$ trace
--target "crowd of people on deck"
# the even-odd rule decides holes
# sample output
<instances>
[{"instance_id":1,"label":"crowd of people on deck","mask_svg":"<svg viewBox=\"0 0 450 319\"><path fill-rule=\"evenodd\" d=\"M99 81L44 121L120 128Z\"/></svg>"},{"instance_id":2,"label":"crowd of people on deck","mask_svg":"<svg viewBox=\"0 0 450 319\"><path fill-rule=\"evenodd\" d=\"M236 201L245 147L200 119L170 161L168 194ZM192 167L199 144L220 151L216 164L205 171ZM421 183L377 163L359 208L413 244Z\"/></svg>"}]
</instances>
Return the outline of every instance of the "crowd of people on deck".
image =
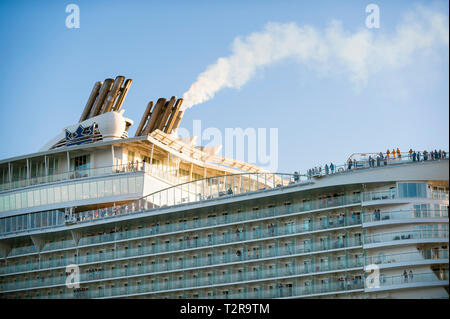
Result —
<instances>
[{"instance_id":1,"label":"crowd of people on deck","mask_svg":"<svg viewBox=\"0 0 450 319\"><path fill-rule=\"evenodd\" d=\"M441 150L437 151L436 149L433 151L429 152L425 150L421 153L420 151L415 152L417 151L410 149L408 153L409 153L409 159L413 161L419 161L424 160L422 161L433 160L443 159L447 158L447 154L445 150Z\"/></svg>"},{"instance_id":2,"label":"crowd of people on deck","mask_svg":"<svg viewBox=\"0 0 450 319\"><path fill-rule=\"evenodd\" d=\"M393 150L387 149L385 153L381 152L375 155L369 155L367 159L357 161L355 158L349 158L346 163L338 168L334 163L326 164L323 166L315 167L307 170L307 177L309 179L315 176L322 176L342 172L345 170L351 170L361 168L373 167L386 166L389 162L405 160L399 148L393 148ZM444 150L437 150L437 149L430 151L425 150L422 152L410 149L406 160L415 162L445 159L447 158L447 152ZM294 176L298 176L298 172L294 172ZM294 178L297 183L300 178Z\"/></svg>"}]
</instances>

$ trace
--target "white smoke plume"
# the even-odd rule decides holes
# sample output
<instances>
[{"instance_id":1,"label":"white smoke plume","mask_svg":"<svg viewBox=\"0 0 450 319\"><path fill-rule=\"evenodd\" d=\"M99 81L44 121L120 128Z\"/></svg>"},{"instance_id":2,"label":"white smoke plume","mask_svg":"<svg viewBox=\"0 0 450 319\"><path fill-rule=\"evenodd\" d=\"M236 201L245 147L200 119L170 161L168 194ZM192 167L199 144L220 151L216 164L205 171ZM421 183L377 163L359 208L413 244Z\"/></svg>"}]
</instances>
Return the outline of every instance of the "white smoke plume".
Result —
<instances>
[{"instance_id":1,"label":"white smoke plume","mask_svg":"<svg viewBox=\"0 0 450 319\"><path fill-rule=\"evenodd\" d=\"M427 54L433 51L436 47L444 45L448 47L449 39L448 16L441 13L420 8L415 11L407 14L393 32L388 34L380 29L368 29L362 27L360 31L354 33L344 32L340 22L333 21L327 29L319 30L310 26L299 27L294 23L268 23L262 32L253 33L242 39L238 36L233 43L231 56L219 58L215 64L211 65L204 71L184 94L183 110L210 100L219 91L224 88L232 88L239 89L251 79L259 68L270 65L283 59L290 58L308 67L316 68L318 72L323 73L332 70L346 73L354 84L365 83L370 75L381 69L399 67L413 62L413 55L419 52Z\"/></svg>"}]
</instances>

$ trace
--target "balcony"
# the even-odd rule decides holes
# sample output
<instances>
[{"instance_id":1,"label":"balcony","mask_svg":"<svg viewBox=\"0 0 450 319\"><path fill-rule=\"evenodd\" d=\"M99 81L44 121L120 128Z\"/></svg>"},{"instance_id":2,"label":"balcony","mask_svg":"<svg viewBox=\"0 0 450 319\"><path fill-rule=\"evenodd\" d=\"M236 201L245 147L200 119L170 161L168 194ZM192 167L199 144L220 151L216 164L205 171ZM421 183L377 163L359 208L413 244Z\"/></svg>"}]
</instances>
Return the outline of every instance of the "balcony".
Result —
<instances>
[{"instance_id":1,"label":"balcony","mask_svg":"<svg viewBox=\"0 0 450 319\"><path fill-rule=\"evenodd\" d=\"M181 251L186 251L195 250L199 248L220 247L235 244L235 243L257 241L287 236L297 236L305 233L301 227L295 227L289 226L276 227L271 229L267 229L241 232L234 234L219 235L176 242L163 243L147 246L143 246L135 248L118 250L114 252L107 252L99 254L92 254L78 257L75 263L80 264L97 262L120 258L130 258L149 255L154 255L168 253L175 253ZM343 237L335 240L327 239L329 240L313 243L309 242L298 246L289 246L284 249L290 254L303 253L339 249L346 247L363 245L359 238L351 239ZM39 266L39 268L49 265L63 264L64 258L47 262L43 260ZM16 270L32 269L38 267L35 264L19 265ZM12 266L9 266L0 268L0 274L10 272ZM70 240L62 244L73 249L77 248L71 246L72 242ZM245 256L242 254L234 259L244 260ZM48 248L55 246L53 242ZM73 259L69 258L71 264ZM27 249L33 247L30 245ZM78 246L79 249L84 246ZM105 235L104 234L106 238L110 235Z\"/></svg>"},{"instance_id":2,"label":"balcony","mask_svg":"<svg viewBox=\"0 0 450 319\"><path fill-rule=\"evenodd\" d=\"M448 219L448 210L400 210L398 211L375 212L363 214L363 223L374 223L379 222L376 224L388 223L392 221L398 221L414 219ZM365 225L366 228L370 225Z\"/></svg>"},{"instance_id":3,"label":"balcony","mask_svg":"<svg viewBox=\"0 0 450 319\"><path fill-rule=\"evenodd\" d=\"M297 277L306 274L310 275L314 273L306 271L303 266L297 267L293 263L291 267L276 267L272 269L261 269L248 271L231 273L193 278L176 279L172 278L168 281L156 277L156 282L149 284L141 284L135 285L133 280L127 280L126 287L116 287L111 289L91 290L99 285L85 286L90 284L85 280L112 279L115 277L126 275L121 270L117 271L102 271L94 277L89 274L81 274L81 287L89 287L86 294L82 294L83 298L97 298L122 296L132 294L152 294L169 290L186 289L196 289L196 287L228 285L251 281L257 282L270 280L274 278L289 277ZM3 292L24 289L31 289L46 286L65 286L66 277L56 277L50 278L8 283L3 284L0 288ZM336 287L332 284L316 286L317 290L322 293L337 290L343 290L356 288L352 285L341 287ZM49 298L76 298L80 296L76 293L70 294L65 293L61 295L53 295ZM341 269L338 262L330 262L328 271L338 271ZM144 274L147 282L149 277L144 271L136 271L136 269L127 269L126 272L130 275L136 275L138 272ZM359 265L360 260L352 259L348 259L349 264L354 265ZM288 293L285 294L281 291L280 295L271 297L287 297L292 294ZM313 288L312 292L317 291ZM265 295L266 298L271 296Z\"/></svg>"},{"instance_id":4,"label":"balcony","mask_svg":"<svg viewBox=\"0 0 450 319\"><path fill-rule=\"evenodd\" d=\"M448 242L448 231L443 230L427 231L421 230L419 231L408 231L387 233L383 233L367 235L364 236L364 246L369 245L372 247L363 247L368 248L379 246L373 244L382 244L393 245L397 243L401 243L406 240L413 241L422 241L427 242L431 239L437 239L431 242L441 242L439 241Z\"/></svg>"},{"instance_id":5,"label":"balcony","mask_svg":"<svg viewBox=\"0 0 450 319\"><path fill-rule=\"evenodd\" d=\"M428 250L420 251L386 255L384 254L380 254L377 256L366 256L366 265L377 265L383 268L393 267L398 266L409 265L424 264L437 262L438 263L448 263L448 250L436 249L430 249Z\"/></svg>"},{"instance_id":6,"label":"balcony","mask_svg":"<svg viewBox=\"0 0 450 319\"><path fill-rule=\"evenodd\" d=\"M426 273L421 273L409 275L387 276L380 275L379 288L370 288L366 287L364 292L375 292L379 291L401 289L421 287L436 286L449 286L449 275L448 270L437 273L430 272Z\"/></svg>"},{"instance_id":7,"label":"balcony","mask_svg":"<svg viewBox=\"0 0 450 319\"><path fill-rule=\"evenodd\" d=\"M265 280L269 278L280 277L304 275L313 275L317 273L328 272L332 272L363 267L362 258L349 258L348 255L345 261L335 261L312 263L308 265L303 265L295 266L295 263L291 263L289 267L282 266L271 269L260 269L249 271L229 273L225 275L212 278L196 278L193 285L192 280L176 281L174 285L177 288L184 288L205 285L212 285L244 281ZM162 263L137 267L117 268L110 270L98 270L80 273L80 284L83 285L92 282L107 280L120 279L127 276L146 276L155 275L172 270L184 270L183 267L177 266L173 261L168 264ZM66 286L66 276L59 277L57 276L31 280L8 282L0 285L0 293L20 289L29 289L38 288L46 286ZM200 264L209 264L209 262L205 262L204 258L200 258ZM218 266L213 264L211 266Z\"/></svg>"},{"instance_id":8,"label":"balcony","mask_svg":"<svg viewBox=\"0 0 450 319\"><path fill-rule=\"evenodd\" d=\"M142 274L153 274L177 271L187 269L210 267L235 263L252 262L261 261L268 259L314 253L324 251L319 249L312 251L309 249L319 245L312 245L305 250L304 244L287 248L280 249L276 248L265 249L249 254L242 254L238 255L230 250L227 254L196 258L191 258L181 261L160 262L149 265L143 265L138 267L121 269L95 271L88 274L81 274L81 281L88 280L96 280ZM86 264L102 261L114 262L114 257L122 257L129 254L129 250L124 251L117 251L116 254L111 253L83 256L76 258L71 258L48 261L43 261L26 265L20 265L19 268L12 266L3 267L1 271L7 273L12 274L18 270L24 271L25 266L30 270L50 270L49 266L61 267L65 269L65 266L71 264L78 264L81 268ZM336 269L345 269L349 268L362 267L362 259L352 259L348 257L344 260L316 263L298 266L293 271L294 265L283 271L289 270L293 274L303 274L317 272L330 271ZM355 247L355 242L351 241L342 247L349 248ZM42 287L42 283L36 282L37 287ZM275 275L280 276L279 271ZM66 283L62 280L61 284Z\"/></svg>"}]
</instances>

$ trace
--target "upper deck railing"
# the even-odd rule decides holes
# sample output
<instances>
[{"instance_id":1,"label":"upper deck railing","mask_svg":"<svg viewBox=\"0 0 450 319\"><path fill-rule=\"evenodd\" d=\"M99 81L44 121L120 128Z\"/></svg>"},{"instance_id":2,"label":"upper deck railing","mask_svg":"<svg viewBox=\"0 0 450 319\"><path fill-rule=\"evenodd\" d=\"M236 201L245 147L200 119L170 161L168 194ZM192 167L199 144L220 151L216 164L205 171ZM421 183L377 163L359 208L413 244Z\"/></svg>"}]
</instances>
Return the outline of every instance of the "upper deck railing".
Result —
<instances>
[{"instance_id":1,"label":"upper deck railing","mask_svg":"<svg viewBox=\"0 0 450 319\"><path fill-rule=\"evenodd\" d=\"M380 167L405 163L420 162L427 162L437 160L448 159L448 151L444 151L439 154L431 156L430 152L425 156L421 153L418 155L414 153L404 152L394 156L390 155L389 156L385 153L375 153L365 154L364 158L357 160L356 159L350 160L350 159L344 164L336 165L332 163L312 168L307 171L306 176L309 178L335 174L353 170Z\"/></svg>"},{"instance_id":2,"label":"upper deck railing","mask_svg":"<svg viewBox=\"0 0 450 319\"><path fill-rule=\"evenodd\" d=\"M82 178L122 173L144 171L148 171L148 167L149 165L144 162L132 162L126 164L95 168L81 169L61 173L35 177L14 181L8 183L0 184L0 191L11 190L13 189L42 184Z\"/></svg>"},{"instance_id":3,"label":"upper deck railing","mask_svg":"<svg viewBox=\"0 0 450 319\"><path fill-rule=\"evenodd\" d=\"M114 174L138 172L144 172L147 174L158 177L167 181L172 184L177 184L186 182L185 178L176 176L176 172L159 169L156 165L151 165L145 162L140 162L136 161L125 164L87 169L75 170L67 172L43 176L33 177L29 179L24 179L7 183L0 184L0 192L25 187L69 180L74 180L82 178L104 176Z\"/></svg>"},{"instance_id":4,"label":"upper deck railing","mask_svg":"<svg viewBox=\"0 0 450 319\"><path fill-rule=\"evenodd\" d=\"M237 174L217 176L183 183L160 190L144 197L126 204L102 209L98 209L86 212L77 213L71 216L66 216L67 223L103 218L147 210L211 200L239 195L271 189L279 188L300 183L309 184L305 176L294 174L266 173L244 173L242 174Z\"/></svg>"}]
</instances>

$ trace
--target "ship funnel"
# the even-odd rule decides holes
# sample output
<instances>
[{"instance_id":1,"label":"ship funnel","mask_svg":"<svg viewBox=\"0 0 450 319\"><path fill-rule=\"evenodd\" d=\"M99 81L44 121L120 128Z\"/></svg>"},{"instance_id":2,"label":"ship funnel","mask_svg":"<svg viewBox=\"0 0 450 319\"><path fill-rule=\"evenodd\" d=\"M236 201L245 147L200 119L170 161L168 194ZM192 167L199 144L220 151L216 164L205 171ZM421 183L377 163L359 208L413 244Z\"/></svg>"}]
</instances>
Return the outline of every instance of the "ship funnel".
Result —
<instances>
[{"instance_id":1,"label":"ship funnel","mask_svg":"<svg viewBox=\"0 0 450 319\"><path fill-rule=\"evenodd\" d=\"M113 84L111 89L108 94L105 100L104 104L100 113L101 114L108 112L110 112L121 88L123 81L124 83L125 77L123 76L117 76Z\"/></svg>"},{"instance_id":2,"label":"ship funnel","mask_svg":"<svg viewBox=\"0 0 450 319\"><path fill-rule=\"evenodd\" d=\"M79 121L80 122L98 115L113 111L119 111L121 108L132 82L132 78L125 81L125 76L118 75L115 80L108 78L103 81L96 82L89 97Z\"/></svg>"},{"instance_id":3,"label":"ship funnel","mask_svg":"<svg viewBox=\"0 0 450 319\"><path fill-rule=\"evenodd\" d=\"M174 105L176 101L176 96L172 96L170 100L167 103L166 101L165 109L164 113L159 124L158 128L159 130L163 130L166 125L166 123L169 118L169 117L173 110Z\"/></svg>"},{"instance_id":4,"label":"ship funnel","mask_svg":"<svg viewBox=\"0 0 450 319\"><path fill-rule=\"evenodd\" d=\"M143 131L143 135L147 135L154 130L153 127L155 127L156 123L164 105L166 101L166 99L164 98L159 98L157 101L147 125Z\"/></svg>"},{"instance_id":5,"label":"ship funnel","mask_svg":"<svg viewBox=\"0 0 450 319\"><path fill-rule=\"evenodd\" d=\"M182 98L181 98L177 100L175 105L170 115L170 117L167 123L165 129L164 127L164 132L171 134L169 133L171 133L180 110L183 100Z\"/></svg>"},{"instance_id":6,"label":"ship funnel","mask_svg":"<svg viewBox=\"0 0 450 319\"><path fill-rule=\"evenodd\" d=\"M179 126L182 118L183 118L184 112L182 109L178 114L176 120L174 122L172 130L176 130Z\"/></svg>"},{"instance_id":7,"label":"ship funnel","mask_svg":"<svg viewBox=\"0 0 450 319\"><path fill-rule=\"evenodd\" d=\"M132 79L127 79L125 82L124 86L120 89L120 94L113 109L114 111L118 111L120 110L125 98L132 83Z\"/></svg>"},{"instance_id":8,"label":"ship funnel","mask_svg":"<svg viewBox=\"0 0 450 319\"><path fill-rule=\"evenodd\" d=\"M79 121L79 123L87 119L88 118L95 100L99 93L101 87L103 83L103 82L99 82L101 81L95 83L87 102Z\"/></svg>"},{"instance_id":9,"label":"ship funnel","mask_svg":"<svg viewBox=\"0 0 450 319\"><path fill-rule=\"evenodd\" d=\"M140 133L143 133L144 126L146 123L149 117L150 115L151 117L151 110L153 106L153 101L150 101L148 104L146 109L142 117L138 127L136 131L135 136L138 136L142 134Z\"/></svg>"},{"instance_id":10,"label":"ship funnel","mask_svg":"<svg viewBox=\"0 0 450 319\"><path fill-rule=\"evenodd\" d=\"M113 79L107 78L104 82L97 97L90 113L89 118L99 115L103 105L106 97L113 84Z\"/></svg>"}]
</instances>

